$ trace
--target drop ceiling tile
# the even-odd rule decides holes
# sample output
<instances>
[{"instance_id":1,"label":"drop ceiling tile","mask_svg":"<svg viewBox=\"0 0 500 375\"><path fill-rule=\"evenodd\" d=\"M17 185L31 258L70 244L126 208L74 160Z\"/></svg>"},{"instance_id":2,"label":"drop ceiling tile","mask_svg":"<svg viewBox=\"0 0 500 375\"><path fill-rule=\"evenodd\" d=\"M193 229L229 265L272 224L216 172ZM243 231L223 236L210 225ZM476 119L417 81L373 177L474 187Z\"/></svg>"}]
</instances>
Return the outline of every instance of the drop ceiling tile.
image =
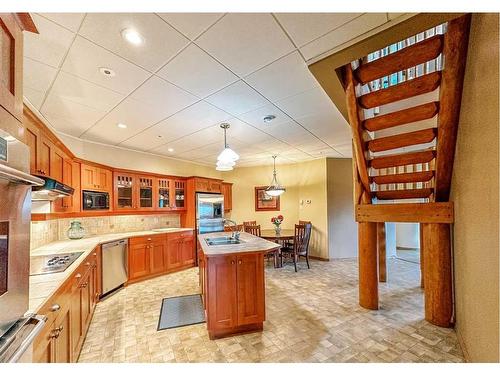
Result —
<instances>
[{"instance_id":1,"label":"drop ceiling tile","mask_svg":"<svg viewBox=\"0 0 500 375\"><path fill-rule=\"evenodd\" d=\"M24 58L23 73L23 88L29 88L45 93L46 91L52 83L58 70L50 66L37 61L33 60L29 58Z\"/></svg>"},{"instance_id":2,"label":"drop ceiling tile","mask_svg":"<svg viewBox=\"0 0 500 375\"><path fill-rule=\"evenodd\" d=\"M75 136L79 136L105 115L105 111L92 108L72 101L60 96L52 94L49 94L40 111L51 123L56 130Z\"/></svg>"},{"instance_id":3,"label":"drop ceiling tile","mask_svg":"<svg viewBox=\"0 0 500 375\"><path fill-rule=\"evenodd\" d=\"M238 116L239 119L245 122L266 132L269 129L278 125L288 122L292 121L292 119L278 108L272 104L268 104L264 106ZM264 116L272 115L276 116L275 119L269 122L264 122Z\"/></svg>"},{"instance_id":4,"label":"drop ceiling tile","mask_svg":"<svg viewBox=\"0 0 500 375\"><path fill-rule=\"evenodd\" d=\"M83 138L98 141L115 145L120 143L157 123L165 117L165 110L161 107L127 97L101 120L81 137ZM128 128L122 129L117 127L118 122L125 124Z\"/></svg>"},{"instance_id":5,"label":"drop ceiling tile","mask_svg":"<svg viewBox=\"0 0 500 375\"><path fill-rule=\"evenodd\" d=\"M282 152L291 148L291 146L273 137L270 137L266 140L262 141L255 145L255 149L263 150L272 154L278 154Z\"/></svg>"},{"instance_id":6,"label":"drop ceiling tile","mask_svg":"<svg viewBox=\"0 0 500 375\"><path fill-rule=\"evenodd\" d=\"M224 13L158 13L159 16L191 40L195 40L198 36L221 18Z\"/></svg>"},{"instance_id":7,"label":"drop ceiling tile","mask_svg":"<svg viewBox=\"0 0 500 375\"><path fill-rule=\"evenodd\" d=\"M275 105L288 115L294 118L320 112L324 112L331 111L334 105L321 87L319 87L314 89L298 94L276 102Z\"/></svg>"},{"instance_id":8,"label":"drop ceiling tile","mask_svg":"<svg viewBox=\"0 0 500 375\"><path fill-rule=\"evenodd\" d=\"M246 77L245 80L253 87L272 102L303 92L318 86L320 86L309 70L306 64L298 52L294 52L286 56L259 70Z\"/></svg>"},{"instance_id":9,"label":"drop ceiling tile","mask_svg":"<svg viewBox=\"0 0 500 375\"><path fill-rule=\"evenodd\" d=\"M77 32L80 26L85 15L85 13L38 13L42 16L74 32Z\"/></svg>"},{"instance_id":10,"label":"drop ceiling tile","mask_svg":"<svg viewBox=\"0 0 500 375\"><path fill-rule=\"evenodd\" d=\"M294 146L317 140L317 138L315 137L302 127L294 122L289 122L278 125L272 128L267 132L276 138L293 146Z\"/></svg>"},{"instance_id":11,"label":"drop ceiling tile","mask_svg":"<svg viewBox=\"0 0 500 375\"><path fill-rule=\"evenodd\" d=\"M343 158L352 158L352 144L351 142L340 145L335 146L335 150L341 154Z\"/></svg>"},{"instance_id":12,"label":"drop ceiling tile","mask_svg":"<svg viewBox=\"0 0 500 375\"><path fill-rule=\"evenodd\" d=\"M24 33L24 56L44 63L53 67L59 67L74 38L75 34L51 21L36 14L31 15L40 34L30 33Z\"/></svg>"},{"instance_id":13,"label":"drop ceiling tile","mask_svg":"<svg viewBox=\"0 0 500 375\"><path fill-rule=\"evenodd\" d=\"M158 72L159 76L200 97L204 97L238 80L236 76L223 66L194 44L191 44Z\"/></svg>"},{"instance_id":14,"label":"drop ceiling tile","mask_svg":"<svg viewBox=\"0 0 500 375\"><path fill-rule=\"evenodd\" d=\"M338 138L342 142L344 142L346 136L351 137L349 125L335 107L334 109L331 111L312 113L308 115L295 118L297 122L326 142L330 144L330 140ZM340 142L336 141L332 144L337 144Z\"/></svg>"},{"instance_id":15,"label":"drop ceiling tile","mask_svg":"<svg viewBox=\"0 0 500 375\"><path fill-rule=\"evenodd\" d=\"M87 38L126 59L148 70L153 71L157 70L189 43L190 41L155 14L149 13L88 13L80 29L79 34ZM122 38L121 32L128 28L134 29L144 38L144 42L140 45L133 45Z\"/></svg>"},{"instance_id":16,"label":"drop ceiling tile","mask_svg":"<svg viewBox=\"0 0 500 375\"><path fill-rule=\"evenodd\" d=\"M24 87L23 90L23 97L29 101L35 108L39 109L44 99L45 95L45 93L41 91L36 90L29 87Z\"/></svg>"},{"instance_id":17,"label":"drop ceiling tile","mask_svg":"<svg viewBox=\"0 0 500 375\"><path fill-rule=\"evenodd\" d=\"M79 36L77 36L67 55L62 66L62 70L112 90L125 94L129 93L152 75L145 70L127 61L90 41ZM106 76L98 70L103 67L114 70L115 76Z\"/></svg>"},{"instance_id":18,"label":"drop ceiling tile","mask_svg":"<svg viewBox=\"0 0 500 375\"><path fill-rule=\"evenodd\" d=\"M208 97L205 100L217 107L235 116L248 112L268 104L268 101L252 88L242 81L238 81Z\"/></svg>"},{"instance_id":19,"label":"drop ceiling tile","mask_svg":"<svg viewBox=\"0 0 500 375\"><path fill-rule=\"evenodd\" d=\"M197 44L236 74L242 76L246 75L268 64L294 50L293 45L274 19L271 14L260 13L256 14L244 13L232 13L226 15L206 32L198 38Z\"/></svg>"},{"instance_id":20,"label":"drop ceiling tile","mask_svg":"<svg viewBox=\"0 0 500 375\"><path fill-rule=\"evenodd\" d=\"M262 141L269 140L269 135L255 128L236 118L232 118L226 121L230 124L230 128L227 131L227 143L232 147L236 144L240 143L247 144L257 144ZM223 139L223 132L221 128L220 133L221 139Z\"/></svg>"},{"instance_id":21,"label":"drop ceiling tile","mask_svg":"<svg viewBox=\"0 0 500 375\"><path fill-rule=\"evenodd\" d=\"M124 95L115 92L64 72L60 71L51 89L50 94L63 97L65 99L93 108L106 111L115 106L118 102L124 98Z\"/></svg>"},{"instance_id":22,"label":"drop ceiling tile","mask_svg":"<svg viewBox=\"0 0 500 375\"><path fill-rule=\"evenodd\" d=\"M339 27L325 35L311 42L300 48L300 50L305 58L309 60L349 41L387 22L387 13L365 13L365 14Z\"/></svg>"},{"instance_id":23,"label":"drop ceiling tile","mask_svg":"<svg viewBox=\"0 0 500 375\"><path fill-rule=\"evenodd\" d=\"M164 114L165 117L169 116L196 102L198 99L194 96L170 83L156 76L152 76L136 90L130 95L131 98L148 104L155 107Z\"/></svg>"},{"instance_id":24,"label":"drop ceiling tile","mask_svg":"<svg viewBox=\"0 0 500 375\"><path fill-rule=\"evenodd\" d=\"M361 15L363 13L283 13L275 15L297 46L300 47L309 42L317 38L322 36Z\"/></svg>"}]
</instances>

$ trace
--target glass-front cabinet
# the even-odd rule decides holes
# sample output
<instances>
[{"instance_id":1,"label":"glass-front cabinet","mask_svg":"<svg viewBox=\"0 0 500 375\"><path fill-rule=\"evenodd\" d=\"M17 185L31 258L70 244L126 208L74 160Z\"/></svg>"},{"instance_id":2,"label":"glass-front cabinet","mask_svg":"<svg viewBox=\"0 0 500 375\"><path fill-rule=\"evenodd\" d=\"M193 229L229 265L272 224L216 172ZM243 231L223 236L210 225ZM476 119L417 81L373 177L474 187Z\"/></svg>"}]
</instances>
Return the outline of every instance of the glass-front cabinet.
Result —
<instances>
[{"instance_id":1,"label":"glass-front cabinet","mask_svg":"<svg viewBox=\"0 0 500 375\"><path fill-rule=\"evenodd\" d=\"M174 196L175 202L175 208L180 210L185 209L185 181L181 180L175 180L173 181L175 189L174 191L175 197Z\"/></svg>"},{"instance_id":2,"label":"glass-front cabinet","mask_svg":"<svg viewBox=\"0 0 500 375\"><path fill-rule=\"evenodd\" d=\"M119 172L114 172L115 188L115 210L131 210L137 208L135 195L134 191L136 188L136 176L132 174L128 174Z\"/></svg>"},{"instance_id":3,"label":"glass-front cabinet","mask_svg":"<svg viewBox=\"0 0 500 375\"><path fill-rule=\"evenodd\" d=\"M170 208L170 204L171 200L170 197L171 189L171 180L162 178L158 178L157 180L158 198L157 200L158 204L158 209L166 209Z\"/></svg>"},{"instance_id":4,"label":"glass-front cabinet","mask_svg":"<svg viewBox=\"0 0 500 375\"><path fill-rule=\"evenodd\" d=\"M154 191L154 178L149 176L138 176L139 185L138 188L138 208L142 210L147 209L149 210L154 208L154 197L153 199L154 194L153 189Z\"/></svg>"}]
</instances>

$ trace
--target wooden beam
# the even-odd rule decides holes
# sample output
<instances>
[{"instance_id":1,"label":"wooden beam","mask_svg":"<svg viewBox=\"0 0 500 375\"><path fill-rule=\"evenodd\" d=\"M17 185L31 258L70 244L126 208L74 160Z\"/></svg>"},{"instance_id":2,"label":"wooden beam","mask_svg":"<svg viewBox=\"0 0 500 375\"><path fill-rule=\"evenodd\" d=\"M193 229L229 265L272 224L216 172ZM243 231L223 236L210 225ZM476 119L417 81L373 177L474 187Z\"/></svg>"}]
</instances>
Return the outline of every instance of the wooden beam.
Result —
<instances>
[{"instance_id":1,"label":"wooden beam","mask_svg":"<svg viewBox=\"0 0 500 375\"><path fill-rule=\"evenodd\" d=\"M425 319L435 325L443 327L453 327L453 301L451 261L451 243L450 224L444 224L426 223L422 225L423 232L424 252L424 273Z\"/></svg>"},{"instance_id":2,"label":"wooden beam","mask_svg":"<svg viewBox=\"0 0 500 375\"><path fill-rule=\"evenodd\" d=\"M421 288L423 289L425 284L424 281L424 247L423 232L422 223L419 223L419 229L420 255L420 268Z\"/></svg>"},{"instance_id":3,"label":"wooden beam","mask_svg":"<svg viewBox=\"0 0 500 375\"><path fill-rule=\"evenodd\" d=\"M383 175L370 177L371 181L379 185L384 184L402 183L406 183L425 182L431 180L434 175L434 171L425 171L421 172L416 172L396 174Z\"/></svg>"},{"instance_id":4,"label":"wooden beam","mask_svg":"<svg viewBox=\"0 0 500 375\"><path fill-rule=\"evenodd\" d=\"M17 23L18 23L22 30L34 33L39 34L39 33L34 22L29 13L14 13Z\"/></svg>"},{"instance_id":5,"label":"wooden beam","mask_svg":"<svg viewBox=\"0 0 500 375\"><path fill-rule=\"evenodd\" d=\"M438 113L439 107L439 102L431 102L425 104L397 111L368 119L363 122L363 127L369 131L376 131L394 127L401 125L433 118Z\"/></svg>"},{"instance_id":6,"label":"wooden beam","mask_svg":"<svg viewBox=\"0 0 500 375\"><path fill-rule=\"evenodd\" d=\"M419 65L435 58L441 53L443 45L443 39L442 35L437 35L407 47L401 50L378 59L364 64L354 71L355 75L360 82L364 84L402 70Z\"/></svg>"},{"instance_id":7,"label":"wooden beam","mask_svg":"<svg viewBox=\"0 0 500 375\"><path fill-rule=\"evenodd\" d=\"M433 192L433 188L423 188L419 189L412 189L392 190L376 191L372 192L372 196L373 196L380 200L385 200L408 199L415 199L428 198Z\"/></svg>"},{"instance_id":8,"label":"wooden beam","mask_svg":"<svg viewBox=\"0 0 500 375\"><path fill-rule=\"evenodd\" d=\"M416 96L419 95L431 92L438 88L441 78L441 72L433 72L401 83L384 89L382 89L363 95L359 97L358 101L361 107L367 109L380 106Z\"/></svg>"},{"instance_id":9,"label":"wooden beam","mask_svg":"<svg viewBox=\"0 0 500 375\"><path fill-rule=\"evenodd\" d=\"M393 149L432 142L436 138L437 134L437 128L428 128L407 133L384 137L374 139L368 142L368 149L373 152L387 151Z\"/></svg>"},{"instance_id":10,"label":"wooden beam","mask_svg":"<svg viewBox=\"0 0 500 375\"><path fill-rule=\"evenodd\" d=\"M431 150L426 150L428 151L423 151L384 156L374 158L368 161L369 167L376 169L381 169L414 164L427 163L435 158L435 151Z\"/></svg>"},{"instance_id":11,"label":"wooden beam","mask_svg":"<svg viewBox=\"0 0 500 375\"><path fill-rule=\"evenodd\" d=\"M388 222L431 223L453 223L454 219L454 209L453 202L444 202L442 203L410 203L388 204L360 204L355 207L356 222Z\"/></svg>"},{"instance_id":12,"label":"wooden beam","mask_svg":"<svg viewBox=\"0 0 500 375\"><path fill-rule=\"evenodd\" d=\"M361 125L361 121L359 117L359 111L356 98L356 92L355 90L356 82L353 75L351 64L347 64L345 67L345 88L348 115L351 128L354 150L354 155L360 179L364 189L369 195L370 189L369 177L366 162L366 145L362 137L363 131Z\"/></svg>"},{"instance_id":13,"label":"wooden beam","mask_svg":"<svg viewBox=\"0 0 500 375\"><path fill-rule=\"evenodd\" d=\"M379 282L386 282L387 275L386 274L386 239L385 224L386 223L382 222L377 224L377 243L378 255L379 277Z\"/></svg>"},{"instance_id":14,"label":"wooden beam","mask_svg":"<svg viewBox=\"0 0 500 375\"><path fill-rule=\"evenodd\" d=\"M358 248L359 276L359 303L362 307L373 310L378 309L378 281L377 246L377 223L372 223L364 222L358 224Z\"/></svg>"},{"instance_id":15,"label":"wooden beam","mask_svg":"<svg viewBox=\"0 0 500 375\"><path fill-rule=\"evenodd\" d=\"M449 198L453 168L455 149L459 120L464 75L467 56L469 34L471 15L468 14L464 16L449 22L445 36L443 52L445 63L444 69L442 73L442 82L440 90L440 108L438 116L438 121L439 137L437 145L435 192L435 201L447 201Z\"/></svg>"}]
</instances>

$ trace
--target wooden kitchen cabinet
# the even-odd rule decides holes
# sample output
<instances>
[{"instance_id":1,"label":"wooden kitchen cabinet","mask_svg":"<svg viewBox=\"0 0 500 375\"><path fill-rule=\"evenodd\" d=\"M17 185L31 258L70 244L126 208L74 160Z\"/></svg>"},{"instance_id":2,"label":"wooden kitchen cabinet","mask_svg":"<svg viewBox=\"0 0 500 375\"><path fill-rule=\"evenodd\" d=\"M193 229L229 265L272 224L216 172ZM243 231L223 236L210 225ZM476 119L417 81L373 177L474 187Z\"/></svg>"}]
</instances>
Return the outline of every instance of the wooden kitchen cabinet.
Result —
<instances>
[{"instance_id":1,"label":"wooden kitchen cabinet","mask_svg":"<svg viewBox=\"0 0 500 375\"><path fill-rule=\"evenodd\" d=\"M52 146L50 152L51 152L50 163L50 176L57 181L61 182L63 179L63 174L64 160L66 157L59 149L54 146Z\"/></svg>"},{"instance_id":2,"label":"wooden kitchen cabinet","mask_svg":"<svg viewBox=\"0 0 500 375\"><path fill-rule=\"evenodd\" d=\"M113 175L111 170L109 169L99 167L82 163L81 166L81 188L82 190L111 192L113 183Z\"/></svg>"},{"instance_id":3,"label":"wooden kitchen cabinet","mask_svg":"<svg viewBox=\"0 0 500 375\"><path fill-rule=\"evenodd\" d=\"M129 239L129 243L128 257L129 263L129 281L134 281L134 280L143 278L151 274L151 270L150 255L149 246L149 242L147 237L137 237Z\"/></svg>"},{"instance_id":4,"label":"wooden kitchen cabinet","mask_svg":"<svg viewBox=\"0 0 500 375\"><path fill-rule=\"evenodd\" d=\"M221 185L221 191L224 196L224 211L231 211L232 209L232 183L223 182Z\"/></svg>"},{"instance_id":5,"label":"wooden kitchen cabinet","mask_svg":"<svg viewBox=\"0 0 500 375\"><path fill-rule=\"evenodd\" d=\"M264 257L263 252L236 255L232 254L209 257L202 257L203 277L200 281L203 285L202 290L207 316L207 326L211 340L239 332L255 330L262 330L262 325L265 318L265 310Z\"/></svg>"},{"instance_id":6,"label":"wooden kitchen cabinet","mask_svg":"<svg viewBox=\"0 0 500 375\"><path fill-rule=\"evenodd\" d=\"M172 184L173 188L171 191L171 200L172 204L171 208L175 210L185 210L186 208L185 202L186 188L186 181L184 180L172 180Z\"/></svg>"},{"instance_id":7,"label":"wooden kitchen cabinet","mask_svg":"<svg viewBox=\"0 0 500 375\"><path fill-rule=\"evenodd\" d=\"M150 242L149 246L151 266L151 274L157 274L162 273L167 270L167 266L165 254L168 250L167 244L165 236L155 236Z\"/></svg>"},{"instance_id":8,"label":"wooden kitchen cabinet","mask_svg":"<svg viewBox=\"0 0 500 375\"><path fill-rule=\"evenodd\" d=\"M75 212L75 194L77 195L79 202L79 190L74 187L78 188L77 183L76 177L74 171L74 163L69 159L63 156L62 162L61 179L57 180L59 181L76 189L75 190L72 196L70 196L58 199L52 202L52 212ZM77 204L78 210L79 212L79 204ZM54 154L59 156L59 154L55 153Z\"/></svg>"},{"instance_id":9,"label":"wooden kitchen cabinet","mask_svg":"<svg viewBox=\"0 0 500 375\"><path fill-rule=\"evenodd\" d=\"M219 180L204 178L196 177L194 178L195 186L195 191L198 192L219 193L221 193L221 181Z\"/></svg>"},{"instance_id":10,"label":"wooden kitchen cabinet","mask_svg":"<svg viewBox=\"0 0 500 375\"><path fill-rule=\"evenodd\" d=\"M137 175L136 179L138 183L135 193L136 199L136 208L140 210L154 210L156 203L156 188L155 190L156 182L156 178L146 175Z\"/></svg>"}]
</instances>

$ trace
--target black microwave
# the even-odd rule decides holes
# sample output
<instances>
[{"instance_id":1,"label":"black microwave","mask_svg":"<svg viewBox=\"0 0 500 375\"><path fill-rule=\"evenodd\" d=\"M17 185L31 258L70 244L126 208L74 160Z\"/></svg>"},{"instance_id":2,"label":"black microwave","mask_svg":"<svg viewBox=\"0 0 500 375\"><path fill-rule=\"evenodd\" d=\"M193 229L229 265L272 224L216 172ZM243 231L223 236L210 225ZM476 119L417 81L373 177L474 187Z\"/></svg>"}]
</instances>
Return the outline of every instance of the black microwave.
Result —
<instances>
[{"instance_id":1,"label":"black microwave","mask_svg":"<svg viewBox=\"0 0 500 375\"><path fill-rule=\"evenodd\" d=\"M88 191L84 190L82 192L82 202L83 210L102 210L109 209L109 193L105 192Z\"/></svg>"}]
</instances>

